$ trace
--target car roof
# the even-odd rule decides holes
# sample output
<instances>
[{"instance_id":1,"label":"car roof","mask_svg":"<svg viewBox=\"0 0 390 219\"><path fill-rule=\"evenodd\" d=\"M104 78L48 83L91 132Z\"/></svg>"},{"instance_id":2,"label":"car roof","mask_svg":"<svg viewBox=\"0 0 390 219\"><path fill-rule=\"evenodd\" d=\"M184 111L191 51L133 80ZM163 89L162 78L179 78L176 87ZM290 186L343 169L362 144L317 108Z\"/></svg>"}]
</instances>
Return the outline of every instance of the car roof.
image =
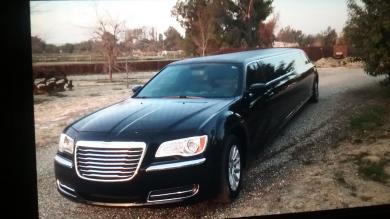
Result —
<instances>
[{"instance_id":1,"label":"car roof","mask_svg":"<svg viewBox=\"0 0 390 219\"><path fill-rule=\"evenodd\" d=\"M202 57L192 58L182 60L173 62L168 65L184 64L207 63L237 63L246 64L252 61L266 58L270 57L294 52L295 53L302 50L294 48L269 48L267 49L260 49L248 51L230 53L217 55L206 56Z\"/></svg>"}]
</instances>

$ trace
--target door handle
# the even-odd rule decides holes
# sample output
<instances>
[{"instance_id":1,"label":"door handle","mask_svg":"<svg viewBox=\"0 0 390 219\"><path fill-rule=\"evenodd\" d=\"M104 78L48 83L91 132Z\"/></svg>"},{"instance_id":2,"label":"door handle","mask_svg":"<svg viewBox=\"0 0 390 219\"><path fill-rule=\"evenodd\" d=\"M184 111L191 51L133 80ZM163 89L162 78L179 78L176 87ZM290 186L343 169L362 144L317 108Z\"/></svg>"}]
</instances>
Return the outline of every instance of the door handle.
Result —
<instances>
[{"instance_id":1,"label":"door handle","mask_svg":"<svg viewBox=\"0 0 390 219\"><path fill-rule=\"evenodd\" d=\"M265 94L265 96L272 96L274 93L274 91L270 90L271 91L267 91Z\"/></svg>"}]
</instances>

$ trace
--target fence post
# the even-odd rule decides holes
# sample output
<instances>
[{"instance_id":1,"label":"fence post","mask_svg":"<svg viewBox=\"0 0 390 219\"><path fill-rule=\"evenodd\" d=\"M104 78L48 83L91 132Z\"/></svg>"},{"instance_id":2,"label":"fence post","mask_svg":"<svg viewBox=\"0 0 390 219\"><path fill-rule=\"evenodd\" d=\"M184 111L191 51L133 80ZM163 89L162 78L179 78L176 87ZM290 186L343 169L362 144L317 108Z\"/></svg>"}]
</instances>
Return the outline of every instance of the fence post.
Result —
<instances>
[{"instance_id":1,"label":"fence post","mask_svg":"<svg viewBox=\"0 0 390 219\"><path fill-rule=\"evenodd\" d=\"M127 88L129 88L128 77L128 60L126 57L126 84Z\"/></svg>"}]
</instances>

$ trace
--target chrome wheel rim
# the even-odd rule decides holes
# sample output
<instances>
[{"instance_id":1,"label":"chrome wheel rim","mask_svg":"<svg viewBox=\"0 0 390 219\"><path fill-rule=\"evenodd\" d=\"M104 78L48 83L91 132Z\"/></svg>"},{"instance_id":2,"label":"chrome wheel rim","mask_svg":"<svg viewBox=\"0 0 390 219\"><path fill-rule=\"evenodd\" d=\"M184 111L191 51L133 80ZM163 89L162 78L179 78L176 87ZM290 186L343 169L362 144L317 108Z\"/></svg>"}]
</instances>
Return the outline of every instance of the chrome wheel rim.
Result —
<instances>
[{"instance_id":1,"label":"chrome wheel rim","mask_svg":"<svg viewBox=\"0 0 390 219\"><path fill-rule=\"evenodd\" d=\"M229 184L230 188L232 191L236 191L239 185L240 179L241 170L240 153L238 147L235 145L233 145L230 150L229 157L229 169L228 167Z\"/></svg>"}]
</instances>

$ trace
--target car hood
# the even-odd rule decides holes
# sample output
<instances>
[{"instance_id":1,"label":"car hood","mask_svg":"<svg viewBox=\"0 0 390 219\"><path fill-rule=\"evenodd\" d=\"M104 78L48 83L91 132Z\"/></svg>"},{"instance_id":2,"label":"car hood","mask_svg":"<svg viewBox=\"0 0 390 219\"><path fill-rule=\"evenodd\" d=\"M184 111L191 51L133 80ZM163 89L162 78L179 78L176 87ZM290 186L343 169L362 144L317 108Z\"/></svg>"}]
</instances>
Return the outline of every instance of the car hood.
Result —
<instances>
[{"instance_id":1,"label":"car hood","mask_svg":"<svg viewBox=\"0 0 390 219\"><path fill-rule=\"evenodd\" d=\"M110 133L117 136L128 133L139 132L166 132L199 129L209 119L214 116L222 109L233 101L233 99L147 99L129 98L129 99L100 110L85 117L74 123L71 127L80 132L99 132Z\"/></svg>"}]
</instances>

